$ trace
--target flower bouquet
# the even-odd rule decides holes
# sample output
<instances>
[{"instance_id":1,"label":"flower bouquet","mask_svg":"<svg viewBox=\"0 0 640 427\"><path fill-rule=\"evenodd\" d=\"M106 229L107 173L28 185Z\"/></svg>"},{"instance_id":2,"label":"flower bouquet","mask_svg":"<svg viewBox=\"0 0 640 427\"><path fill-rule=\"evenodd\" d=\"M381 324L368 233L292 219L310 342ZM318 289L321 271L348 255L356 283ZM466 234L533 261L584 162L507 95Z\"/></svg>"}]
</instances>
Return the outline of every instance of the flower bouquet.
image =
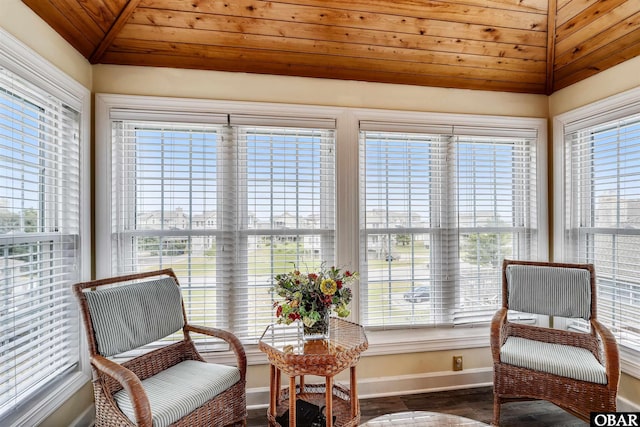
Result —
<instances>
[{"instance_id":1,"label":"flower bouquet","mask_svg":"<svg viewBox=\"0 0 640 427\"><path fill-rule=\"evenodd\" d=\"M303 273L294 266L293 270L287 273L279 274L274 277L272 291L282 300L274 301L278 323L290 324L298 320L302 321L305 336L316 336L324 339L328 333L329 314L333 309L339 317L347 317L350 313L348 306L352 299L352 291L347 286L358 278L358 272L342 271L335 267L326 268L323 262L318 272Z\"/></svg>"}]
</instances>

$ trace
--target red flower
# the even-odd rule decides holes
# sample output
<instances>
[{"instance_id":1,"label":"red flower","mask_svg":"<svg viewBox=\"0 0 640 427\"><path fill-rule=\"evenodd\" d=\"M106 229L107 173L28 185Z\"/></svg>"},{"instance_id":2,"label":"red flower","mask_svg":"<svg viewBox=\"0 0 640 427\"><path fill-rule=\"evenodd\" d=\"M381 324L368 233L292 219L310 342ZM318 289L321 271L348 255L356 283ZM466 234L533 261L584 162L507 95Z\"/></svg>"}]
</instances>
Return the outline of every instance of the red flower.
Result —
<instances>
[{"instance_id":1,"label":"red flower","mask_svg":"<svg viewBox=\"0 0 640 427\"><path fill-rule=\"evenodd\" d=\"M283 308L281 307L283 306L278 306L276 310L276 316L279 317L281 316Z\"/></svg>"},{"instance_id":2,"label":"red flower","mask_svg":"<svg viewBox=\"0 0 640 427\"><path fill-rule=\"evenodd\" d=\"M337 290L338 288L338 290L342 288L343 284L341 280L336 280Z\"/></svg>"},{"instance_id":3,"label":"red flower","mask_svg":"<svg viewBox=\"0 0 640 427\"><path fill-rule=\"evenodd\" d=\"M346 270L344 274L347 278L348 277L352 276L352 273L351 272L347 270L347 272Z\"/></svg>"},{"instance_id":4,"label":"red flower","mask_svg":"<svg viewBox=\"0 0 640 427\"><path fill-rule=\"evenodd\" d=\"M318 277L318 275L314 273L312 273L308 274L309 281L310 280L311 280L315 281Z\"/></svg>"},{"instance_id":5,"label":"red flower","mask_svg":"<svg viewBox=\"0 0 640 427\"><path fill-rule=\"evenodd\" d=\"M293 321L301 319L301 317L299 313L290 313L289 315L289 319L291 319Z\"/></svg>"}]
</instances>

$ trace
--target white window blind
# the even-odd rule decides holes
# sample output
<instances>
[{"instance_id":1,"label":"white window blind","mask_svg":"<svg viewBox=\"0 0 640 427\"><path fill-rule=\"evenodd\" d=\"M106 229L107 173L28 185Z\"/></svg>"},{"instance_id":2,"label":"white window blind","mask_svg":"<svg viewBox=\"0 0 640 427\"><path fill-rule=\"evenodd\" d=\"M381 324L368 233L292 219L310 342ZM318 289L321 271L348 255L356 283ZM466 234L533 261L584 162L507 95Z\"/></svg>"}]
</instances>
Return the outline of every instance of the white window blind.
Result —
<instances>
[{"instance_id":1,"label":"white window blind","mask_svg":"<svg viewBox=\"0 0 640 427\"><path fill-rule=\"evenodd\" d=\"M217 258L226 250L230 250L229 233L224 232L225 213L220 190L226 183L222 157L224 128L217 125L129 120L112 122L113 147L112 156L112 196L113 274L120 274L172 267L180 280L188 317L194 323L207 326L228 327L228 304L230 272L225 263L216 263Z\"/></svg>"},{"instance_id":2,"label":"white window blind","mask_svg":"<svg viewBox=\"0 0 640 427\"><path fill-rule=\"evenodd\" d=\"M55 96L26 81L8 70L0 67L0 365L0 423L36 393L59 380L64 374L76 369L79 363L79 336L76 304L71 292L71 285L80 279L80 187L80 114Z\"/></svg>"},{"instance_id":3,"label":"white window blind","mask_svg":"<svg viewBox=\"0 0 640 427\"><path fill-rule=\"evenodd\" d=\"M236 331L250 338L259 337L267 325L274 321L271 292L271 278L277 274L292 270L295 264L301 271L318 269L323 261L333 265L335 260L335 164L334 131L320 128L264 127L238 126L235 130L238 149L238 207L239 254L236 265L238 273L234 287L239 303L233 306Z\"/></svg>"},{"instance_id":4,"label":"white window blind","mask_svg":"<svg viewBox=\"0 0 640 427\"><path fill-rule=\"evenodd\" d=\"M453 257L453 262L458 265L456 287L458 291L453 320L454 324L468 324L489 321L501 303L501 268L503 259L539 259L537 244L537 204L535 134L530 132L528 137L518 135L518 131L511 131L516 136L483 136L461 135L455 137L455 201L458 255Z\"/></svg>"},{"instance_id":5,"label":"white window blind","mask_svg":"<svg viewBox=\"0 0 640 427\"><path fill-rule=\"evenodd\" d=\"M564 143L565 155L565 226L564 258L570 261L594 263L597 275L598 297L598 316L614 333L620 345L635 350L640 350L640 331L637 326L640 315L640 257L637 249L640 242L640 114L628 113L626 118L616 119L600 116L600 123L586 122L584 126L568 125L565 129Z\"/></svg>"},{"instance_id":6,"label":"white window blind","mask_svg":"<svg viewBox=\"0 0 640 427\"><path fill-rule=\"evenodd\" d=\"M316 266L323 260L330 262L334 259L335 200L333 130L324 129L335 122L314 121L308 128L308 121L278 118L276 126L266 126L269 120L263 117L231 116L228 124L204 124L200 114L194 123L164 121L171 115L165 112L163 117L142 112L129 112L130 116L156 120L127 120L127 110L118 110L112 117L112 180L114 184L112 196L113 270L120 273L170 267L175 270L181 282L188 316L195 323L229 329L246 342L256 341L273 318L270 289L273 275L297 265ZM188 114L181 113L180 119L188 120ZM261 124L257 126L246 125L252 122Z\"/></svg>"},{"instance_id":7,"label":"white window blind","mask_svg":"<svg viewBox=\"0 0 640 427\"><path fill-rule=\"evenodd\" d=\"M536 218L536 130L462 128L458 131L454 126L416 126L397 124L390 127L393 131L384 131L385 124L362 122L360 132L362 273L360 303L364 323L371 327L400 327L414 325L458 325L488 322L500 303L500 268L504 257L528 259L537 257Z\"/></svg>"}]
</instances>

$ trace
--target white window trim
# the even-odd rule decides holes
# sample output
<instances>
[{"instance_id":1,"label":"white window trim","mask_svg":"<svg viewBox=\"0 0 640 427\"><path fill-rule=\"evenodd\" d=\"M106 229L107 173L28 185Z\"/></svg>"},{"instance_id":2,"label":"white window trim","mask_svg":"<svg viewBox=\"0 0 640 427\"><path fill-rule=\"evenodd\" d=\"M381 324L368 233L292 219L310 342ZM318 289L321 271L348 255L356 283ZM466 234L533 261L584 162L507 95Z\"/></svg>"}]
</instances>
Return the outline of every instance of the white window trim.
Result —
<instances>
[{"instance_id":1,"label":"white window trim","mask_svg":"<svg viewBox=\"0 0 640 427\"><path fill-rule=\"evenodd\" d=\"M109 225L111 221L110 195L111 169L110 147L111 140L110 111L121 109L192 112L198 114L222 111L228 113L264 115L283 117L315 117L332 118L336 120L337 159L336 170L336 203L339 208L336 213L336 257L344 268L357 269L359 265L359 198L354 196L359 192L359 121L366 120L432 125L446 123L468 126L481 127L537 128L539 137L537 143L537 180L538 244L541 260L548 259L547 154L547 119L403 111L252 102L209 100L109 94L101 93L95 95L96 177L95 199L96 207L96 272L98 278L111 275L111 240ZM484 347L489 347L489 327L444 328L401 329L386 331L371 331L367 333L370 346L365 356ZM247 346L248 363L253 364L266 364L266 359L256 346ZM357 289L354 289L350 320L357 322L359 309ZM224 360L225 356L219 353L214 360Z\"/></svg>"},{"instance_id":2,"label":"white window trim","mask_svg":"<svg viewBox=\"0 0 640 427\"><path fill-rule=\"evenodd\" d=\"M80 214L81 218L80 231L80 252L81 260L79 276L82 280L89 280L91 270L91 220L90 197L91 188L90 171L90 136L91 94L89 90L77 82L0 27L0 65L69 103L72 107L81 113L80 134ZM44 388L7 419L11 426L36 425L42 422L86 384L91 378L85 335L80 319L78 310L77 324L80 346L80 365L77 370L64 376L49 387Z\"/></svg>"},{"instance_id":3,"label":"white window trim","mask_svg":"<svg viewBox=\"0 0 640 427\"><path fill-rule=\"evenodd\" d=\"M565 241L563 233L566 223L565 206L566 196L564 191L565 187L565 145L564 134L566 125L577 120L587 120L600 115L607 115L610 120L634 114L640 113L640 88L633 89L558 115L553 118L553 163L554 185L553 191L554 199L554 210L553 214L554 226L553 240L555 260L563 261L562 257L565 252ZM640 352L625 348L620 348L621 371L640 379Z\"/></svg>"}]
</instances>

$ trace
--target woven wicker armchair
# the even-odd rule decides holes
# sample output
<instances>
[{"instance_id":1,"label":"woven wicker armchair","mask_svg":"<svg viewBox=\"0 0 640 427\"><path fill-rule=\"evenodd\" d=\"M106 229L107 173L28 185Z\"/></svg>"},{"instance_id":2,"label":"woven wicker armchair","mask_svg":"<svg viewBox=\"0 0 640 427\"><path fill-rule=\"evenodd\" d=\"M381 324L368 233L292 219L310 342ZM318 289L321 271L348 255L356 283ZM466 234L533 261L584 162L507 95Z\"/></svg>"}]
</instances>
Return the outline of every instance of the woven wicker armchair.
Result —
<instances>
[{"instance_id":1,"label":"woven wicker armchair","mask_svg":"<svg viewBox=\"0 0 640 427\"><path fill-rule=\"evenodd\" d=\"M246 425L246 356L240 341L232 334L223 330L192 325L188 323L177 277L171 269L116 277L75 284L73 290L79 301L87 336L93 379L96 413L96 426L213 426ZM189 333L203 334L226 341L237 358L237 367L206 363L196 349ZM180 330L183 332L183 339L119 363L110 358L164 338Z\"/></svg>"},{"instance_id":2,"label":"woven wicker armchair","mask_svg":"<svg viewBox=\"0 0 640 427\"><path fill-rule=\"evenodd\" d=\"M592 411L615 411L619 374L619 356L617 344L612 333L597 320L596 301L595 272L592 264L569 264L504 260L502 274L502 307L494 316L491 326L491 346L494 368L494 404L493 425L499 425L501 404L510 401L540 399L549 401L578 417L588 422ZM508 321L508 310L569 318L581 318L590 323L590 332L584 333L521 324Z\"/></svg>"}]
</instances>

